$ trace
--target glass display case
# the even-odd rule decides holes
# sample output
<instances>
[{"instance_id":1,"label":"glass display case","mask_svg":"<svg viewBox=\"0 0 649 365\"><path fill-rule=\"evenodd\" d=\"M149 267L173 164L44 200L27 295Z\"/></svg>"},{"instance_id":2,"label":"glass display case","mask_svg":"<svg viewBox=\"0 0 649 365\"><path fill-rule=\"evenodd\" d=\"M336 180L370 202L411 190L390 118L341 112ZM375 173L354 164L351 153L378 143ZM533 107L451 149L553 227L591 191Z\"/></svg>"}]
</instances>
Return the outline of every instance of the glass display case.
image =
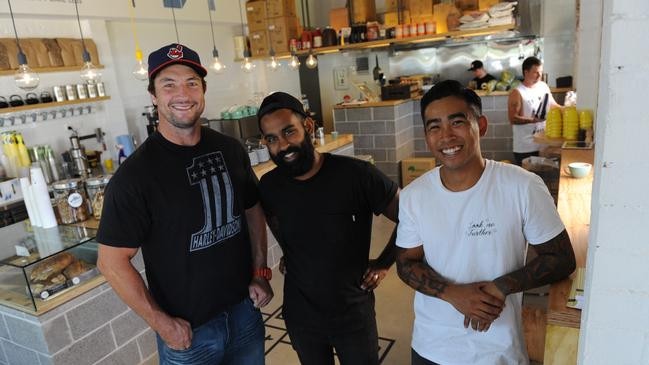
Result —
<instances>
[{"instance_id":1,"label":"glass display case","mask_svg":"<svg viewBox=\"0 0 649 365\"><path fill-rule=\"evenodd\" d=\"M47 229L31 226L27 220L0 228L0 259L0 295L0 304L28 312L40 312L55 307L57 303L66 301L83 292L82 288L99 276L96 266L97 256L96 230L83 227L61 225L56 227Z\"/></svg>"}]
</instances>

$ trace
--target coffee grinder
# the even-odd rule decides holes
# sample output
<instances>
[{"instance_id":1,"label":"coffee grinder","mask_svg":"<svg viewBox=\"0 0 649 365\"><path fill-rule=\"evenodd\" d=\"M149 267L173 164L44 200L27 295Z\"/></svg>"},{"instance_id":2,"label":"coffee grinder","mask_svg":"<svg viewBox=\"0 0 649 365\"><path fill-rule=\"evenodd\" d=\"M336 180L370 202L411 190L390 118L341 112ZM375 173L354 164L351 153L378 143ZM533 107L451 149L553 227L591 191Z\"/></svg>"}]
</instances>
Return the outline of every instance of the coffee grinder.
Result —
<instances>
[{"instance_id":1,"label":"coffee grinder","mask_svg":"<svg viewBox=\"0 0 649 365\"><path fill-rule=\"evenodd\" d=\"M148 121L147 128L147 134L150 135L154 133L157 130L158 126L158 117L157 108L153 105L147 105L149 106L145 106L145 110L146 111L141 114L146 117Z\"/></svg>"}]
</instances>

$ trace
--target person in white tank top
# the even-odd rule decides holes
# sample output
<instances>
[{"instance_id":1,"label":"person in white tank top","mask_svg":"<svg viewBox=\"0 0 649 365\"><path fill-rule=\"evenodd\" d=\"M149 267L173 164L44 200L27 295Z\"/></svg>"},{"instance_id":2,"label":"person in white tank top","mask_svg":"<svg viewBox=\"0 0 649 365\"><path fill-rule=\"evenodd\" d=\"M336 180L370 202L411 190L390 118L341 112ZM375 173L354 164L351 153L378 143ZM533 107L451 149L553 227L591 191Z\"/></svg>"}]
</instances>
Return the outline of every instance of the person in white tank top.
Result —
<instances>
[{"instance_id":1,"label":"person in white tank top","mask_svg":"<svg viewBox=\"0 0 649 365\"><path fill-rule=\"evenodd\" d=\"M514 157L517 165L521 165L523 159L530 156L538 156L541 145L534 142L533 137L534 133L541 131L545 128L545 116L548 109L554 106L561 106L555 101L547 84L541 80L543 70L543 66L540 60L535 57L529 57L524 60L522 67L524 79L522 83L516 88L511 91L508 102L508 116L509 120L512 125L513 135L513 147ZM548 95L547 102L544 102L545 95Z\"/></svg>"}]
</instances>

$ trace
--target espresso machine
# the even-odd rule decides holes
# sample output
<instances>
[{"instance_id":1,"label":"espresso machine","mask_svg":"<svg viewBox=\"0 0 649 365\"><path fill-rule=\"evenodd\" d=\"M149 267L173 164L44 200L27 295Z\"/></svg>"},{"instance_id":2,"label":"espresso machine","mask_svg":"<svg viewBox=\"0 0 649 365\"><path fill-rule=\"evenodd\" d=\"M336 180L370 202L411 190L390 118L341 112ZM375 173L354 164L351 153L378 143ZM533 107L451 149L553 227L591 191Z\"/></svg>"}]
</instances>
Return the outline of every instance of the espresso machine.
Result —
<instances>
[{"instance_id":1,"label":"espresso machine","mask_svg":"<svg viewBox=\"0 0 649 365\"><path fill-rule=\"evenodd\" d=\"M157 130L158 126L158 117L157 108L153 105L147 105L149 106L145 106L145 110L146 111L141 114L146 117L148 121L147 128L147 135L151 135L152 134Z\"/></svg>"},{"instance_id":2,"label":"espresso machine","mask_svg":"<svg viewBox=\"0 0 649 365\"><path fill-rule=\"evenodd\" d=\"M72 176L77 176L85 179L92 175L92 171L84 148L79 141L96 137L96 141L104 146L104 134L101 128L96 128L94 134L79 136L78 131L69 126L68 129L73 133L69 138L71 147L69 151L69 155L72 171Z\"/></svg>"}]
</instances>

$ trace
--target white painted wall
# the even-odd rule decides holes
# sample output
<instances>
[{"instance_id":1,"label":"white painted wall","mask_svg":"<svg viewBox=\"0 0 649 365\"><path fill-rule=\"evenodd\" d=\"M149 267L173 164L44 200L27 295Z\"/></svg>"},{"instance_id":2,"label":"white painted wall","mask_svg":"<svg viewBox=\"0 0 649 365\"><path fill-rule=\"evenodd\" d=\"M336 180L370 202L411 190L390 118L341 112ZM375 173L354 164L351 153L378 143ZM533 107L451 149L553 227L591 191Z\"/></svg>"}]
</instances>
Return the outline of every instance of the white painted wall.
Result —
<instances>
[{"instance_id":1,"label":"white painted wall","mask_svg":"<svg viewBox=\"0 0 649 365\"><path fill-rule=\"evenodd\" d=\"M541 35L543 38L543 53L544 73L548 73L548 84L552 87L556 86L556 77L572 75L574 84L575 37L576 31L576 0L543 0L541 3L542 14L541 15ZM582 4L590 0L582 0Z\"/></svg>"},{"instance_id":2,"label":"white painted wall","mask_svg":"<svg viewBox=\"0 0 649 365\"><path fill-rule=\"evenodd\" d=\"M576 88L578 91L578 107L590 109L595 111L597 107L598 86L601 52L600 48L602 33L602 0L591 0L589 1L581 1L577 37L575 62Z\"/></svg>"},{"instance_id":3,"label":"white painted wall","mask_svg":"<svg viewBox=\"0 0 649 365\"><path fill-rule=\"evenodd\" d=\"M595 176L592 200L592 210L586 278L586 305L582 314L579 356L579 364L649 364L649 280L649 246L646 232L649 219L649 195L646 191L649 179L649 163L646 157L646 138L649 134L649 113L645 105L646 87L649 83L649 44L646 38L649 33L649 1L607 0L603 2L602 16L601 65L599 72L598 120Z\"/></svg>"}]
</instances>

